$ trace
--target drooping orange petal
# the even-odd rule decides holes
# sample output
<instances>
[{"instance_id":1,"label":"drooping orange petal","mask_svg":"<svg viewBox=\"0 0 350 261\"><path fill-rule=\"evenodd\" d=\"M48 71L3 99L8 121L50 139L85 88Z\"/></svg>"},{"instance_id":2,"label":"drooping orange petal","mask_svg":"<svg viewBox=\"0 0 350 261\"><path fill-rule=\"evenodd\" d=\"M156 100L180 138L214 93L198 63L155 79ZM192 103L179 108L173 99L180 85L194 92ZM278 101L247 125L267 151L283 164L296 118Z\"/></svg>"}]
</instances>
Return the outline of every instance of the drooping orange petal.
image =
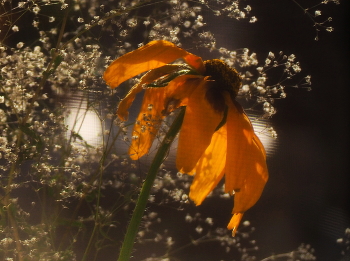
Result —
<instances>
[{"instance_id":1,"label":"drooping orange petal","mask_svg":"<svg viewBox=\"0 0 350 261\"><path fill-rule=\"evenodd\" d=\"M227 159L225 175L225 191L232 193L234 190L234 207L232 213L234 214L228 226L229 229L236 229L244 212L254 205L260 197L264 187L268 179L268 172L266 162L266 154L263 146L259 139L255 134L249 119L243 111L239 104L233 104L228 94L225 98L226 103L229 107L226 125L228 134Z\"/></svg>"},{"instance_id":2,"label":"drooping orange petal","mask_svg":"<svg viewBox=\"0 0 350 261\"><path fill-rule=\"evenodd\" d=\"M176 162L177 169L181 172L185 173L192 174L195 167L199 159L209 145L216 128L222 119L223 115L224 114L215 112L205 97L206 91L206 81L202 80L199 86L194 90L189 98L183 123L181 129L179 138Z\"/></svg>"},{"instance_id":3,"label":"drooping orange petal","mask_svg":"<svg viewBox=\"0 0 350 261\"><path fill-rule=\"evenodd\" d=\"M244 212L253 206L257 201L260 197L268 178L268 174L266 164L261 164L257 162L252 163L255 169L252 173L248 175L245 181L243 186L240 191L234 194L234 207L232 212L233 216L227 227L230 230L232 230L232 235L234 236ZM260 142L256 142L257 145Z\"/></svg>"},{"instance_id":4,"label":"drooping orange petal","mask_svg":"<svg viewBox=\"0 0 350 261\"><path fill-rule=\"evenodd\" d=\"M188 64L199 70L203 70L204 66L201 58L190 53L178 47L174 44L170 42L162 40L153 41L145 45L114 60L106 70L103 77L106 82L110 87L115 88L121 83L143 72L151 70L172 62L180 58L184 58Z\"/></svg>"},{"instance_id":5,"label":"drooping orange petal","mask_svg":"<svg viewBox=\"0 0 350 261\"><path fill-rule=\"evenodd\" d=\"M213 135L210 144L207 148L204 153L199 160L196 166L195 170L196 174L190 188L190 192L189 197L194 201L196 205L200 205L206 197L214 188L222 178L224 173L226 160L227 134L226 126L224 125L217 131Z\"/></svg>"},{"instance_id":6,"label":"drooping orange petal","mask_svg":"<svg viewBox=\"0 0 350 261\"><path fill-rule=\"evenodd\" d=\"M117 111L118 116L121 120L126 121L128 117L128 111L135 98L137 94L143 90L143 85L146 84L150 83L165 75L166 75L176 70L181 66L179 65L164 65L164 66L152 70L147 73L142 77L141 76L140 82L136 84L132 87L128 93L120 103L119 103Z\"/></svg>"},{"instance_id":7,"label":"drooping orange petal","mask_svg":"<svg viewBox=\"0 0 350 261\"><path fill-rule=\"evenodd\" d=\"M138 116L133 128L131 145L129 148L129 152L131 159L136 160L146 154L149 150L152 144L160 126L161 122L164 117L161 113L164 105L164 96L165 88L147 88L145 92L139 115Z\"/></svg>"},{"instance_id":8,"label":"drooping orange petal","mask_svg":"<svg viewBox=\"0 0 350 261\"><path fill-rule=\"evenodd\" d=\"M132 87L128 93L120 102L118 106L117 113L118 116L121 120L126 121L128 118L129 113L128 111L135 98L137 94L143 90L142 85L143 84L138 83Z\"/></svg>"}]
</instances>

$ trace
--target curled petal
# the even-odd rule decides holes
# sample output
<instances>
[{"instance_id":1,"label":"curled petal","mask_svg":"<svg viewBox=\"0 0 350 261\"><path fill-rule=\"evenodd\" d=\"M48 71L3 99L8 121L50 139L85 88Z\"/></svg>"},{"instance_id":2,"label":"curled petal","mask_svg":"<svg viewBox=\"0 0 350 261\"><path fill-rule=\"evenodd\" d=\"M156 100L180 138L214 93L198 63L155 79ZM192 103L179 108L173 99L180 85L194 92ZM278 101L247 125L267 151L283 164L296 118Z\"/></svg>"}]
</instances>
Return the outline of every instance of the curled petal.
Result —
<instances>
[{"instance_id":1,"label":"curled petal","mask_svg":"<svg viewBox=\"0 0 350 261\"><path fill-rule=\"evenodd\" d=\"M143 90L143 85L146 84L150 83L165 75L166 75L178 69L180 65L166 65L159 68L152 70L147 73L142 77L141 76L140 82L133 86L123 100L119 103L117 111L118 116L121 120L126 121L128 117L128 111L135 98L137 94Z\"/></svg>"},{"instance_id":2,"label":"curled petal","mask_svg":"<svg viewBox=\"0 0 350 261\"><path fill-rule=\"evenodd\" d=\"M202 75L205 73L205 66L201 58L195 55L188 53L189 54L185 56L184 59L186 62L188 64L193 68L199 73Z\"/></svg>"},{"instance_id":3,"label":"curled petal","mask_svg":"<svg viewBox=\"0 0 350 261\"><path fill-rule=\"evenodd\" d=\"M203 63L200 57L194 55L178 47L173 43L162 40L153 41L144 46L126 54L113 61L104 73L103 77L107 84L113 88L114 88L126 80L146 71L151 70L172 62L180 58L184 58L189 65L200 71L202 71L204 67Z\"/></svg>"},{"instance_id":4,"label":"curled petal","mask_svg":"<svg viewBox=\"0 0 350 261\"><path fill-rule=\"evenodd\" d=\"M163 116L161 112L163 108L164 104L164 96L165 88L147 88L145 92L139 115L138 116L133 128L132 137L132 142L130 147L129 152L131 159L136 160L146 154L149 150L152 144L160 126Z\"/></svg>"},{"instance_id":5,"label":"curled petal","mask_svg":"<svg viewBox=\"0 0 350 261\"><path fill-rule=\"evenodd\" d=\"M214 188L222 178L224 173L226 160L227 134L226 126L225 125L214 133L211 140L210 144L207 148L204 153L199 160L196 166L195 170L196 174L190 188L190 192L189 197L194 201L196 205L200 205L206 197Z\"/></svg>"},{"instance_id":6,"label":"curled petal","mask_svg":"<svg viewBox=\"0 0 350 261\"><path fill-rule=\"evenodd\" d=\"M138 83L132 87L126 96L120 102L118 106L117 113L118 116L121 120L126 121L128 118L129 113L128 111L135 98L137 94L138 93L142 91L142 84Z\"/></svg>"},{"instance_id":7,"label":"curled petal","mask_svg":"<svg viewBox=\"0 0 350 261\"><path fill-rule=\"evenodd\" d=\"M179 138L176 162L177 169L181 172L185 173L192 174L197 163L204 152L209 145L216 128L220 122L223 116L222 113L215 112L213 108L205 98L206 90L206 81L202 80L199 85L192 93L188 100L186 111Z\"/></svg>"}]
</instances>

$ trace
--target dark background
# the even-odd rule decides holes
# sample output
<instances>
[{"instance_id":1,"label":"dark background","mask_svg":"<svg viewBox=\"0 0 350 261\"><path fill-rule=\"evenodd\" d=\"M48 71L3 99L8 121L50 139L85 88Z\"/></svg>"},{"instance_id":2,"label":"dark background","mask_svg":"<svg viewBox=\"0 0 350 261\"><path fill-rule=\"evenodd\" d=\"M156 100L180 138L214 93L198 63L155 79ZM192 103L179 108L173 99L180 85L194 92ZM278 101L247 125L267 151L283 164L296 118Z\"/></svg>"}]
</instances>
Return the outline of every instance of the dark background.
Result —
<instances>
[{"instance_id":1,"label":"dark background","mask_svg":"<svg viewBox=\"0 0 350 261\"><path fill-rule=\"evenodd\" d=\"M252 3L252 13L259 19L254 25L242 22L237 23L228 19L221 20L217 19L215 23L207 23L217 38L217 45L233 49L247 47L253 52L257 52L259 58L263 60L270 50L275 53L282 51L286 54L295 54L301 65L303 75L312 75L312 91L287 89L287 99L277 100L275 104L278 112L271 120L279 136L279 145L274 155L269 157L268 162L270 179L259 203L245 214L245 218L253 222L259 232L256 235L262 256L290 251L302 243L310 244L316 251L317 260L323 261L340 260L340 247L335 241L344 235L345 229L350 226L349 198L349 168L348 164L349 148L348 86L349 66L349 29L346 25L349 8L349 1L341 1L340 6L331 3L312 10L322 9L322 18L317 21L325 21L330 15L334 20L327 25L335 28L334 32L329 33L322 29L319 33L319 40L315 42L316 31L313 23L302 10L292 1L263 0ZM305 7L312 6L316 1L298 1Z\"/></svg>"}]
</instances>

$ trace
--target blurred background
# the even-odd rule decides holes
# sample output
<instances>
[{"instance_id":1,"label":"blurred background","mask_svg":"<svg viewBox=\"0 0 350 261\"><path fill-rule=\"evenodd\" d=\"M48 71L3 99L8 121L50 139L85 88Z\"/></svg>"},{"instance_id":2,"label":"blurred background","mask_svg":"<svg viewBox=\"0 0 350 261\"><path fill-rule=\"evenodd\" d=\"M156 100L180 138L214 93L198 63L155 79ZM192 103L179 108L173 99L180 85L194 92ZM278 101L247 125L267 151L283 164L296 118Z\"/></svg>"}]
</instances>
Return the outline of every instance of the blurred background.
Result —
<instances>
[{"instance_id":1,"label":"blurred background","mask_svg":"<svg viewBox=\"0 0 350 261\"><path fill-rule=\"evenodd\" d=\"M242 233L254 227L255 231L249 240L255 239L259 248L257 256L259 260L274 254L291 252L303 243L311 245L319 261L344 261L341 256L341 246L336 240L344 236L345 229L350 227L349 122L349 29L348 25L350 5L349 1L342 0L340 6L330 2L321 12L325 20L331 15L334 32L328 32L324 29L320 30L295 1L263 0L265 1L245 1L252 6L251 15L257 17L257 22L239 21L223 16L217 17L210 11L203 9L207 23L205 29L213 33L216 39L216 45L231 50L246 48L256 53L259 60L263 61L270 51L277 54L281 51L287 55L294 54L300 62L302 76L311 75L312 91L290 87L285 90L287 95L286 99L276 99L274 105L278 113L268 120L277 132L278 138L273 140L262 135L262 139L266 139L270 177L262 196L256 205L244 214L244 220L249 220L250 226L241 226ZM201 218L212 217L218 225L225 227L229 219L232 208L232 199L217 201L213 196L197 208L191 203L183 208L177 202L173 205L159 204L150 205L147 213L156 213L163 218L161 223L154 222L152 229L156 232L170 230L169 235L183 240L176 241L175 246L179 249L197 237L195 223L188 223L184 218L187 212L193 217L200 211ZM100 146L102 128L100 114L107 118L104 103L99 111L87 110L87 101L78 96L71 96L66 99L62 94L63 99L57 102L62 103L72 112L64 122L78 133L91 145ZM218 245L193 245L184 251L176 252L175 257L179 260L201 261L232 260L231 256L225 256ZM153 253L164 254L164 243L161 249L158 244L139 244L133 260L142 260L150 257ZM101 251L99 258L114 260L124 231L111 227L112 235L115 236L112 247L108 246L105 251ZM13 44L28 38L29 42L38 37L36 29L21 31L8 40ZM130 209L126 208L114 218L121 227L127 223ZM186 48L187 50L206 59L214 55L204 48ZM176 173L174 166L175 145L165 165L171 172ZM106 195L107 205L114 202L116 192L107 190ZM127 40L136 45L145 40L141 30L137 38ZM304 7L319 4L320 0L299 1ZM136 179L141 170L129 169L130 179ZM126 143L122 140L117 143L119 151L125 152L127 148ZM78 252L85 247L87 237L77 243ZM137 162L137 167L145 167L145 163L152 158L153 153L145 161ZM137 115L137 106L133 107L130 118ZM109 47L123 44L106 42ZM111 175L117 170L112 169L106 176ZM141 97L137 97L136 103L141 102ZM71 19L70 23L76 25L76 21ZM86 15L87 10L83 10L81 15ZM109 40L109 36L98 41ZM92 99L98 97L91 92ZM115 24L119 28L125 25ZM116 104L112 99L107 101ZM188 43L193 39L187 39Z\"/></svg>"}]
</instances>

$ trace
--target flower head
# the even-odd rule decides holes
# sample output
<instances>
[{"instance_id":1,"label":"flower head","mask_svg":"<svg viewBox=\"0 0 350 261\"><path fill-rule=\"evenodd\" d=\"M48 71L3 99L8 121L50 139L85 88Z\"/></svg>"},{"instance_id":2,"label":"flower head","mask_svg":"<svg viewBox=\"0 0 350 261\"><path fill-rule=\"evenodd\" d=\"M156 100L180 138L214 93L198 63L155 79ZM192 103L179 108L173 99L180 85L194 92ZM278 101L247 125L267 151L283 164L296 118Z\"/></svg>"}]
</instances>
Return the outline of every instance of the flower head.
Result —
<instances>
[{"instance_id":1,"label":"flower head","mask_svg":"<svg viewBox=\"0 0 350 261\"><path fill-rule=\"evenodd\" d=\"M268 178L268 173L266 163L266 155L263 145L255 134L249 119L235 98L242 83L237 72L220 60L216 59L203 62L201 58L184 50L169 42L160 40L152 42L113 61L104 74L105 81L113 88L130 78L147 71L119 104L117 113L120 119L127 120L129 109L137 93L145 90L143 101L132 134L133 138L129 151L130 157L135 160L148 153L163 118L173 111L181 106L187 106L179 137L176 164L179 171L191 175L195 175L190 190L190 197L198 206L225 175L225 191L234 194L234 201L233 216L228 225L228 229L232 229L234 234L242 217L243 213L257 202ZM186 64L168 64L180 58L184 60Z\"/></svg>"}]
</instances>

